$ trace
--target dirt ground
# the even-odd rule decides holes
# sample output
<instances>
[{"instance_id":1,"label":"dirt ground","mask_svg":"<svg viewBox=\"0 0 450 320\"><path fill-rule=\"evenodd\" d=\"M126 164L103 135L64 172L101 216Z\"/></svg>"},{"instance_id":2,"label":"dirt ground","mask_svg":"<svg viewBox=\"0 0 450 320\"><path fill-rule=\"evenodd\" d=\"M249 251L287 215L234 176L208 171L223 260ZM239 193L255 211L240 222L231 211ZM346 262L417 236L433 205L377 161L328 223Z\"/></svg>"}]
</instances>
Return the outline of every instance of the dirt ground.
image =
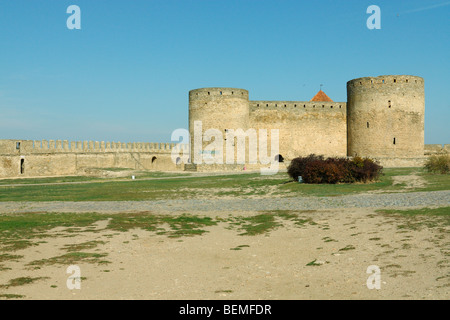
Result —
<instances>
[{"instance_id":1,"label":"dirt ground","mask_svg":"<svg viewBox=\"0 0 450 320\"><path fill-rule=\"evenodd\" d=\"M3 265L12 269L0 271L0 285L7 284L9 280L21 277L42 278L32 283L0 289L0 294L20 294L24 299L276 299L450 299L449 231L447 227L437 227L399 228L408 218L377 213L372 209L348 209L342 210L328 210L302 213L303 218L311 218L316 224L295 225L292 221L284 221L282 226L261 235L243 236L235 229L230 229L226 222L204 228L207 232L199 236L172 238L139 229L126 232L117 232L107 229L97 233L77 233L76 237L65 237L63 228L51 230L57 237L45 238L46 242L12 253L25 256L17 261L7 261ZM81 289L71 289L67 288L67 265L45 265L38 269L31 269L25 265L32 261L64 254L63 245L81 243L94 240L105 241L88 252L109 253L105 258L110 264L77 263L81 273ZM380 270L380 288L368 289L367 280L372 274L367 273L368 266L377 266ZM107 220L96 225L99 230L104 229ZM221 212L209 212L210 217L221 216Z\"/></svg>"}]
</instances>

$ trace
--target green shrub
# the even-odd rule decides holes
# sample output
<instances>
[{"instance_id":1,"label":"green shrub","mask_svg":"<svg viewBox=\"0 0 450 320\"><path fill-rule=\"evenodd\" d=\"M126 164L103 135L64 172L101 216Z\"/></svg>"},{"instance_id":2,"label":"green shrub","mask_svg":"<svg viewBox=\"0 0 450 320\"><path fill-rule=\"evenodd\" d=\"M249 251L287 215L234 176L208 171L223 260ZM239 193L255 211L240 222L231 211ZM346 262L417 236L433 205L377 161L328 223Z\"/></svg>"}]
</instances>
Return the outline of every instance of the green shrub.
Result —
<instances>
[{"instance_id":1,"label":"green shrub","mask_svg":"<svg viewBox=\"0 0 450 320\"><path fill-rule=\"evenodd\" d=\"M450 155L446 154L447 155L434 155L429 157L426 162L424 166L424 167L428 172L435 173L447 174L450 173Z\"/></svg>"},{"instance_id":2,"label":"green shrub","mask_svg":"<svg viewBox=\"0 0 450 320\"><path fill-rule=\"evenodd\" d=\"M356 157L352 159L334 157L326 158L312 154L306 157L299 157L292 160L288 168L288 173L290 177L297 181L299 176L302 176L303 181L306 183L315 183L313 184L327 183L331 184L342 183L365 182L377 179L381 173L382 167L369 158L364 158Z\"/></svg>"}]
</instances>

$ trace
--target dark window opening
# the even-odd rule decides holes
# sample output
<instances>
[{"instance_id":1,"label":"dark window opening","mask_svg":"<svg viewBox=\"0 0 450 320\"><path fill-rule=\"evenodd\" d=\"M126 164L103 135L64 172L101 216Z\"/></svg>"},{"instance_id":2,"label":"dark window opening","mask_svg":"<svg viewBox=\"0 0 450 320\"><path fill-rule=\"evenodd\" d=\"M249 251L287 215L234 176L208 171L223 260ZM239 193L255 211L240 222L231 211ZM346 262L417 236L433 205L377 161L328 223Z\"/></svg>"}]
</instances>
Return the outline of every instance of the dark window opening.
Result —
<instances>
[{"instance_id":1,"label":"dark window opening","mask_svg":"<svg viewBox=\"0 0 450 320\"><path fill-rule=\"evenodd\" d=\"M284 107L288 106L286 105L285 103Z\"/></svg>"},{"instance_id":2,"label":"dark window opening","mask_svg":"<svg viewBox=\"0 0 450 320\"><path fill-rule=\"evenodd\" d=\"M408 83L408 79L406 79L406 83Z\"/></svg>"},{"instance_id":3,"label":"dark window opening","mask_svg":"<svg viewBox=\"0 0 450 320\"><path fill-rule=\"evenodd\" d=\"M369 128L369 122L367 122L367 128Z\"/></svg>"},{"instance_id":4,"label":"dark window opening","mask_svg":"<svg viewBox=\"0 0 450 320\"><path fill-rule=\"evenodd\" d=\"M388 107L391 108L391 101L389 99L388 103Z\"/></svg>"},{"instance_id":5,"label":"dark window opening","mask_svg":"<svg viewBox=\"0 0 450 320\"><path fill-rule=\"evenodd\" d=\"M222 91L220 91L220 95L222 95Z\"/></svg>"},{"instance_id":6,"label":"dark window opening","mask_svg":"<svg viewBox=\"0 0 450 320\"><path fill-rule=\"evenodd\" d=\"M395 146L396 142L396 138L393 138L393 143Z\"/></svg>"},{"instance_id":7,"label":"dark window opening","mask_svg":"<svg viewBox=\"0 0 450 320\"><path fill-rule=\"evenodd\" d=\"M296 103L294 106L295 107L297 107Z\"/></svg>"},{"instance_id":8,"label":"dark window opening","mask_svg":"<svg viewBox=\"0 0 450 320\"><path fill-rule=\"evenodd\" d=\"M20 142L16 142L16 149L19 150L20 148Z\"/></svg>"},{"instance_id":9,"label":"dark window opening","mask_svg":"<svg viewBox=\"0 0 450 320\"><path fill-rule=\"evenodd\" d=\"M270 105L266 104L266 108L267 107Z\"/></svg>"},{"instance_id":10,"label":"dark window opening","mask_svg":"<svg viewBox=\"0 0 450 320\"><path fill-rule=\"evenodd\" d=\"M284 161L284 157L282 155L278 154L279 155L276 155L274 159L276 159L274 160L280 163L283 163Z\"/></svg>"},{"instance_id":11,"label":"dark window opening","mask_svg":"<svg viewBox=\"0 0 450 320\"><path fill-rule=\"evenodd\" d=\"M210 92L208 92L208 95L210 95Z\"/></svg>"},{"instance_id":12,"label":"dark window opening","mask_svg":"<svg viewBox=\"0 0 450 320\"><path fill-rule=\"evenodd\" d=\"M152 161L153 164L156 160L158 158L155 156L153 156L151 161Z\"/></svg>"},{"instance_id":13,"label":"dark window opening","mask_svg":"<svg viewBox=\"0 0 450 320\"><path fill-rule=\"evenodd\" d=\"M393 82L396 83L396 79L394 79Z\"/></svg>"},{"instance_id":14,"label":"dark window opening","mask_svg":"<svg viewBox=\"0 0 450 320\"><path fill-rule=\"evenodd\" d=\"M25 166L24 159L21 159L20 162L20 174L24 174L25 168Z\"/></svg>"}]
</instances>

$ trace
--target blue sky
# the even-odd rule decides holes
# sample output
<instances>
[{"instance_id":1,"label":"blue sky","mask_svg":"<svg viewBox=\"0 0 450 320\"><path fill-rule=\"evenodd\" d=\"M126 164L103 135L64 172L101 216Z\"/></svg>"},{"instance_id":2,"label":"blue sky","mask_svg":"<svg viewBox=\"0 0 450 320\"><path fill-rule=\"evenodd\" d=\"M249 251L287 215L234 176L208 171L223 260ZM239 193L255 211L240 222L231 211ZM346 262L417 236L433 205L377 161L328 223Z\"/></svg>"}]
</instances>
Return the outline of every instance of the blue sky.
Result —
<instances>
[{"instance_id":1,"label":"blue sky","mask_svg":"<svg viewBox=\"0 0 450 320\"><path fill-rule=\"evenodd\" d=\"M391 74L408 74L425 77L426 110L425 119L425 144L450 144L450 81L450 0L392 0L388 1L340 0L289 1L241 0L72 0L14 1L0 0L0 139L41 139L168 142L173 129L188 127L188 91L196 88L222 86L248 89L252 100L310 100L323 84L323 90L335 101L346 101L346 82L357 77ZM81 30L68 30L66 8L73 3L81 8ZM381 30L368 30L366 8L373 3L381 8Z\"/></svg>"}]
</instances>

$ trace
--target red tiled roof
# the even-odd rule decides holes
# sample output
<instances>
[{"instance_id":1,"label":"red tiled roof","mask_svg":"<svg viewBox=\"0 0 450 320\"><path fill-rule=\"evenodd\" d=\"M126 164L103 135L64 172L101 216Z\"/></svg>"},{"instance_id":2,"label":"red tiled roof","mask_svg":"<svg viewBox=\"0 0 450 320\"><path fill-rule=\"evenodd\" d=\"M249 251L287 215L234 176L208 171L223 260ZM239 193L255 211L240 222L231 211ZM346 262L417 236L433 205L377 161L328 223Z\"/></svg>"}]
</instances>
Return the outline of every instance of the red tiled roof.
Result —
<instances>
[{"instance_id":1,"label":"red tiled roof","mask_svg":"<svg viewBox=\"0 0 450 320\"><path fill-rule=\"evenodd\" d=\"M328 97L321 89L310 101L322 101L333 102L333 100Z\"/></svg>"}]
</instances>

